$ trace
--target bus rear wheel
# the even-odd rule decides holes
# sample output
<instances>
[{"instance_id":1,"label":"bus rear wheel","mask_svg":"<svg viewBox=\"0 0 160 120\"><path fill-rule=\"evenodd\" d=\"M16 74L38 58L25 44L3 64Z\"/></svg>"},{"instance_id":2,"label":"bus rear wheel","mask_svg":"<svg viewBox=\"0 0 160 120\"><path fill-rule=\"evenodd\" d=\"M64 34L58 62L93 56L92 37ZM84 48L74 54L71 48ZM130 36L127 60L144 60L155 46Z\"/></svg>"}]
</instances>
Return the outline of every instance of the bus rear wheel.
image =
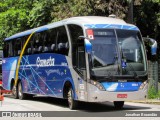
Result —
<instances>
[{"instance_id":1,"label":"bus rear wheel","mask_svg":"<svg viewBox=\"0 0 160 120\"><path fill-rule=\"evenodd\" d=\"M69 88L68 93L68 97L67 95L68 100L68 104L70 109L72 110L76 108L77 106L77 101L74 100L74 98L73 89L71 88Z\"/></svg>"},{"instance_id":2,"label":"bus rear wheel","mask_svg":"<svg viewBox=\"0 0 160 120\"><path fill-rule=\"evenodd\" d=\"M124 101L114 101L114 107L117 109L122 109L124 105Z\"/></svg>"},{"instance_id":3,"label":"bus rear wheel","mask_svg":"<svg viewBox=\"0 0 160 120\"><path fill-rule=\"evenodd\" d=\"M18 84L18 93L19 99L23 100L24 98L25 100L26 96L23 92L22 87L22 85L20 81Z\"/></svg>"},{"instance_id":4,"label":"bus rear wheel","mask_svg":"<svg viewBox=\"0 0 160 120\"><path fill-rule=\"evenodd\" d=\"M11 92L12 90L12 95L14 99L18 99L18 91L16 86L12 85Z\"/></svg>"}]
</instances>

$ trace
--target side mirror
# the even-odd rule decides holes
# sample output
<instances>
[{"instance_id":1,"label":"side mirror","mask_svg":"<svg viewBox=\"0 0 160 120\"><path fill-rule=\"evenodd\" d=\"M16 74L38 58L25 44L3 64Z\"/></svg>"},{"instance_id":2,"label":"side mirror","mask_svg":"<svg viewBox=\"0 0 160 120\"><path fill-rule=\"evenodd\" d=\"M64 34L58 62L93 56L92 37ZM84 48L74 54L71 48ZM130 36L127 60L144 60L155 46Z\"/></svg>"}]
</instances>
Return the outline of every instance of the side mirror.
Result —
<instances>
[{"instance_id":1,"label":"side mirror","mask_svg":"<svg viewBox=\"0 0 160 120\"><path fill-rule=\"evenodd\" d=\"M91 54L92 50L92 45L87 37L81 36L80 35L78 39L80 40L84 40L84 44L86 52L89 54Z\"/></svg>"},{"instance_id":2,"label":"side mirror","mask_svg":"<svg viewBox=\"0 0 160 120\"><path fill-rule=\"evenodd\" d=\"M146 38L144 37L143 39L145 43L146 44L150 46L151 48L151 55L156 55L157 53L157 41L151 38Z\"/></svg>"}]
</instances>

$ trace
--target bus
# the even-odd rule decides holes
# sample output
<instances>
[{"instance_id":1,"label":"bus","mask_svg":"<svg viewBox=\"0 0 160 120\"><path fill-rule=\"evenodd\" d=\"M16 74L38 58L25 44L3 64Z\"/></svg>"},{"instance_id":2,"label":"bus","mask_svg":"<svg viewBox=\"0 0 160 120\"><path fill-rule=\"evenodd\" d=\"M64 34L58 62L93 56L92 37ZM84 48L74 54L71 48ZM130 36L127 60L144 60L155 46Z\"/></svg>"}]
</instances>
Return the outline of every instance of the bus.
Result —
<instances>
[{"instance_id":1,"label":"bus","mask_svg":"<svg viewBox=\"0 0 160 120\"><path fill-rule=\"evenodd\" d=\"M2 63L2 77L4 89L12 91L14 98L24 99L29 96L36 96L40 95L53 97L67 99L68 103L70 109L75 109L78 105L78 101L93 102L98 102L113 101L115 108L119 109L123 107L125 101L130 100L138 100L145 99L147 94L148 77L147 70L147 63L145 47L140 31L136 26L129 24L122 20L117 18L92 16L82 16L80 17L73 17L67 19L22 32L16 34L9 37L4 40L4 45L3 49L4 53Z\"/></svg>"}]
</instances>

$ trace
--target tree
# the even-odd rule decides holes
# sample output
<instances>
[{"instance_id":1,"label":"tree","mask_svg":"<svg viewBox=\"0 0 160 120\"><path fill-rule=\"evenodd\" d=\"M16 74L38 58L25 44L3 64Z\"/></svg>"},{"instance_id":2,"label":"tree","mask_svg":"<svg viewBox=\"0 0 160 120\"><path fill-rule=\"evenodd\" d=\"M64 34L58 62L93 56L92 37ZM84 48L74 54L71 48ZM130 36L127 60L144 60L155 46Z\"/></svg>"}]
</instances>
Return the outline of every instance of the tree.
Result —
<instances>
[{"instance_id":1,"label":"tree","mask_svg":"<svg viewBox=\"0 0 160 120\"><path fill-rule=\"evenodd\" d=\"M127 5L127 1L125 0L91 0L59 0L58 2L57 0L56 6L53 7L53 10L52 15L53 21L57 21L62 19L71 17L76 16L89 16L87 15L94 16L92 15L101 16L107 16L111 14L115 14L117 17L121 18L125 18L128 9Z\"/></svg>"},{"instance_id":2,"label":"tree","mask_svg":"<svg viewBox=\"0 0 160 120\"><path fill-rule=\"evenodd\" d=\"M69 1L65 0L57 0L55 6L53 6L53 10L51 15L53 19L52 21L56 21L71 17L78 16L84 16L89 15L89 14L91 10L88 6L87 1L88 0L67 0Z\"/></svg>"},{"instance_id":3,"label":"tree","mask_svg":"<svg viewBox=\"0 0 160 120\"><path fill-rule=\"evenodd\" d=\"M0 14L1 12L0 17L0 40L4 40L3 39L12 35L18 32L20 32L27 29L28 27L28 25L26 24L28 20L29 9L31 8L32 4L32 2L35 0L28 0L28 2L25 1L27 0L18 0L20 1L14 0L1 0L0 5Z\"/></svg>"},{"instance_id":4,"label":"tree","mask_svg":"<svg viewBox=\"0 0 160 120\"><path fill-rule=\"evenodd\" d=\"M135 4L134 9L134 19L135 23L139 28L141 31L143 37L148 37L153 38L158 41L158 46L160 46L160 4L159 0L144 0L146 1L136 0L140 2L137 4ZM154 57L148 56L149 58L153 58ZM156 61L157 59L159 57L156 57ZM158 53L159 54L160 56L160 53Z\"/></svg>"},{"instance_id":5,"label":"tree","mask_svg":"<svg viewBox=\"0 0 160 120\"><path fill-rule=\"evenodd\" d=\"M52 20L51 14L53 6L54 6L56 1L54 0L38 0L34 2L33 5L33 6L29 14L29 18L28 25L32 28L44 25L51 22Z\"/></svg>"}]
</instances>

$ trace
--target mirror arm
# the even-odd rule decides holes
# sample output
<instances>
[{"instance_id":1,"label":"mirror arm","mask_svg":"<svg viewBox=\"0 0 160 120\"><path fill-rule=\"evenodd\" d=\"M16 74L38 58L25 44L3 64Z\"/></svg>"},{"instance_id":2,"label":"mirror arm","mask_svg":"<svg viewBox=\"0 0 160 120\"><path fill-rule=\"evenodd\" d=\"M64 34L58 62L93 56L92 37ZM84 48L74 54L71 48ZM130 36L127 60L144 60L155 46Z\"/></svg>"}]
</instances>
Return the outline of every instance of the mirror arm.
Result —
<instances>
[{"instance_id":1,"label":"mirror arm","mask_svg":"<svg viewBox=\"0 0 160 120\"><path fill-rule=\"evenodd\" d=\"M79 40L83 40L88 39L89 41L89 38L84 36L79 36L78 38Z\"/></svg>"}]
</instances>

